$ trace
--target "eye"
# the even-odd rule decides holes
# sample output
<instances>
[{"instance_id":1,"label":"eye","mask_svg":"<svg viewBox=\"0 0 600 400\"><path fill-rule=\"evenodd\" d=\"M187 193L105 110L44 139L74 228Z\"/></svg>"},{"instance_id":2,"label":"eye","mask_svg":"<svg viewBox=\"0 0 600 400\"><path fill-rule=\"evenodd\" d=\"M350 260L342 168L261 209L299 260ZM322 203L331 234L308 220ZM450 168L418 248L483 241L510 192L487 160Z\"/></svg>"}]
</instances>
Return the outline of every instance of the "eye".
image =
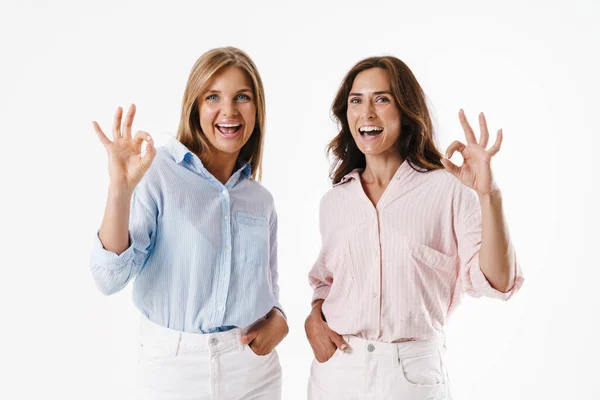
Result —
<instances>
[{"instance_id":1,"label":"eye","mask_svg":"<svg viewBox=\"0 0 600 400\"><path fill-rule=\"evenodd\" d=\"M249 101L252 99L246 94L240 94L236 96L236 100L243 101Z\"/></svg>"},{"instance_id":2,"label":"eye","mask_svg":"<svg viewBox=\"0 0 600 400\"><path fill-rule=\"evenodd\" d=\"M205 99L210 101L214 101L218 100L218 95L214 94L212 94L210 95Z\"/></svg>"},{"instance_id":3,"label":"eye","mask_svg":"<svg viewBox=\"0 0 600 400\"><path fill-rule=\"evenodd\" d=\"M375 101L378 103L388 103L391 101L386 97L378 97Z\"/></svg>"},{"instance_id":4,"label":"eye","mask_svg":"<svg viewBox=\"0 0 600 400\"><path fill-rule=\"evenodd\" d=\"M351 98L349 102L352 104L360 104L361 100L362 99L358 98L354 97L356 98Z\"/></svg>"}]
</instances>

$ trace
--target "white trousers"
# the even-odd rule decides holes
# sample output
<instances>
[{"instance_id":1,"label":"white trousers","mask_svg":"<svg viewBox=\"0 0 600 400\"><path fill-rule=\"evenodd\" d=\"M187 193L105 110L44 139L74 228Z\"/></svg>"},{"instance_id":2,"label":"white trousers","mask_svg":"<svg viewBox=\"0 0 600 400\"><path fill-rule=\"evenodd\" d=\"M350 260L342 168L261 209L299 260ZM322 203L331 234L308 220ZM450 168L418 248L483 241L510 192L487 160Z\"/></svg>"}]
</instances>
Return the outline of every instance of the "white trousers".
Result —
<instances>
[{"instance_id":1,"label":"white trousers","mask_svg":"<svg viewBox=\"0 0 600 400\"><path fill-rule=\"evenodd\" d=\"M145 400L164 400L168 399L193 400L281 400L281 369L276 350L265 356L258 356L246 345L240 343L240 329L210 334L198 334L181 332L160 326L142 317L139 348L138 381L138 389L137 398Z\"/></svg>"},{"instance_id":2,"label":"white trousers","mask_svg":"<svg viewBox=\"0 0 600 400\"><path fill-rule=\"evenodd\" d=\"M395 343L384 343L364 340L353 336L343 336L352 349L345 352L337 350L330 360L323 363L313 360L308 388L308 400L315 400L451 400L446 370L442 358L444 347L443 341L429 340Z\"/></svg>"}]
</instances>

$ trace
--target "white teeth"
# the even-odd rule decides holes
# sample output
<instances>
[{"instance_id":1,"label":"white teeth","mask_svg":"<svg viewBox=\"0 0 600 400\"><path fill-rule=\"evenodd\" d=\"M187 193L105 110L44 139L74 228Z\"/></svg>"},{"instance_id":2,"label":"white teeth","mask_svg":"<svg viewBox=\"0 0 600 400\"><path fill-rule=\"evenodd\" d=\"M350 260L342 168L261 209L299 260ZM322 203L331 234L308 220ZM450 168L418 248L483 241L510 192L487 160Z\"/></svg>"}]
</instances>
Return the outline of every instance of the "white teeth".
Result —
<instances>
[{"instance_id":1,"label":"white teeth","mask_svg":"<svg viewBox=\"0 0 600 400\"><path fill-rule=\"evenodd\" d=\"M382 127L374 126L364 126L359 128L359 132L368 132L379 131L377 132L383 131L383 129Z\"/></svg>"},{"instance_id":2,"label":"white teeth","mask_svg":"<svg viewBox=\"0 0 600 400\"><path fill-rule=\"evenodd\" d=\"M228 128L239 127L242 125L240 124L217 124L218 127Z\"/></svg>"}]
</instances>

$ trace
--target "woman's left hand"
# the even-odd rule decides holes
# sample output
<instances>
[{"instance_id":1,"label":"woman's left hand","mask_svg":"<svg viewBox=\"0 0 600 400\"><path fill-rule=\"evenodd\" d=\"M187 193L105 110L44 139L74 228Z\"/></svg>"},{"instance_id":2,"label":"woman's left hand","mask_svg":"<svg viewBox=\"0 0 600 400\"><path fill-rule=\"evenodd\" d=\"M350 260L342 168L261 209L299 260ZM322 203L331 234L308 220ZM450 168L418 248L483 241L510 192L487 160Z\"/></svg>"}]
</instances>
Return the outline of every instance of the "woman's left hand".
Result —
<instances>
[{"instance_id":1,"label":"woman's left hand","mask_svg":"<svg viewBox=\"0 0 600 400\"><path fill-rule=\"evenodd\" d=\"M289 329L287 323L280 310L273 308L266 317L258 321L250 327L248 331L241 339L242 343L248 345L256 355L265 355L270 353L283 339L288 333Z\"/></svg>"},{"instance_id":2,"label":"woman's left hand","mask_svg":"<svg viewBox=\"0 0 600 400\"><path fill-rule=\"evenodd\" d=\"M475 190L480 195L486 195L498 190L492 175L491 164L491 159L500 149L502 141L502 129L498 130L495 143L486 151L489 135L484 113L479 113L480 136L478 142L472 129L467 120L463 110L460 110L459 117L464 130L467 144L464 144L459 141L455 141L450 145L446 151L445 156L441 161L446 169L460 180L464 185ZM449 160L455 151L459 151L464 159L463 164L459 167Z\"/></svg>"}]
</instances>

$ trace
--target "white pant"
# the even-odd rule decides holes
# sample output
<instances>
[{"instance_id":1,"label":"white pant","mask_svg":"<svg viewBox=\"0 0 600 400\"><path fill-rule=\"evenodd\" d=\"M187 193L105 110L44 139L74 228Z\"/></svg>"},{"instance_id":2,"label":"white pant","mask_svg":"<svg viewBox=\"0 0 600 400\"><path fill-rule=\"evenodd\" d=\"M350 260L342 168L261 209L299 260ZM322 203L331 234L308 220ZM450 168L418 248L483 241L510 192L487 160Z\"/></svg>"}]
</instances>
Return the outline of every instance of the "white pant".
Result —
<instances>
[{"instance_id":1,"label":"white pant","mask_svg":"<svg viewBox=\"0 0 600 400\"><path fill-rule=\"evenodd\" d=\"M384 343L364 340L353 336L343 336L352 349L345 352L337 350L330 360L323 363L313 360L308 388L308 400L315 400L433 400L451 400L446 370L442 358L444 347L443 341L429 340L395 343Z\"/></svg>"},{"instance_id":2,"label":"white pant","mask_svg":"<svg viewBox=\"0 0 600 400\"><path fill-rule=\"evenodd\" d=\"M240 343L240 329L210 334L198 334L181 332L160 326L142 316L139 350L138 387L138 399L219 400L281 400L281 369L276 350L265 356L258 356L246 345Z\"/></svg>"}]
</instances>

